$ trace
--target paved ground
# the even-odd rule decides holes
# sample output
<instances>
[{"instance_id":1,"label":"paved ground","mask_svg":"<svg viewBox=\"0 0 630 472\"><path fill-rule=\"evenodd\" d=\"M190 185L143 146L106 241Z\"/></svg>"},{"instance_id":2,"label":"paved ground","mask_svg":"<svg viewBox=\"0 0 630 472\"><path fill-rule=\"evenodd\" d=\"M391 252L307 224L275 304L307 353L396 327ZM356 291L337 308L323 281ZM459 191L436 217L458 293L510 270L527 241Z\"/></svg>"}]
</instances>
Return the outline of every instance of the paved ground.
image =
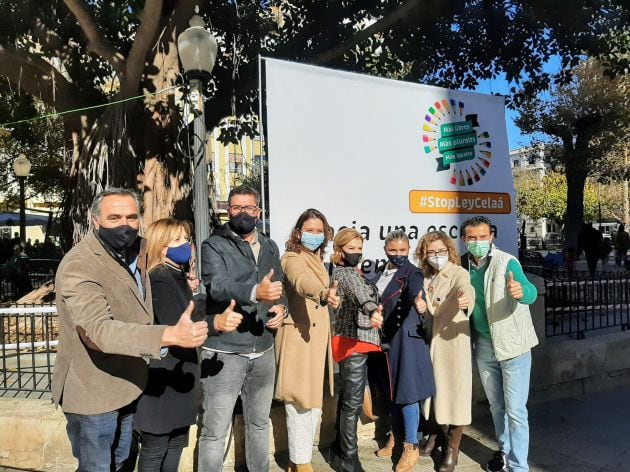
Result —
<instances>
[{"instance_id":1,"label":"paved ground","mask_svg":"<svg viewBox=\"0 0 630 472\"><path fill-rule=\"evenodd\" d=\"M601 471L630 472L630 386L623 389L599 393L530 406L530 424L531 432L530 463L532 472L590 472ZM486 408L479 408L474 414L474 424L467 429L462 445L457 472L480 472L496 447L492 435L491 421ZM361 460L366 472L392 471L394 467L390 459L379 459L374 455L375 443L368 442L361 445ZM439 460L437 454L435 458L421 458L415 470L420 472L437 470L438 466L434 460ZM332 470L326 463L321 452L316 451L313 463L315 472L327 472ZM278 457L270 470L274 472L286 470L286 456ZM235 471L230 468L226 472ZM239 472L245 469L237 468Z\"/></svg>"},{"instance_id":2,"label":"paved ground","mask_svg":"<svg viewBox=\"0 0 630 472\"><path fill-rule=\"evenodd\" d=\"M599 471L630 472L630 386L620 389L530 406L531 441L530 462L532 472L594 472ZM474 413L473 426L468 427L462 445L457 472L480 472L496 446L492 438L492 430L490 418L485 407L480 407ZM361 444L361 460L366 472L385 472L394 470L390 459L379 459L373 453L376 447L373 441ZM428 472L437 470L437 464L434 460L440 460L436 453L435 458L421 458L415 472ZM313 464L315 472L328 472L332 470L326 463L321 452L317 451L314 456ZM286 454L276 458L272 463L271 472L286 471ZM225 468L225 472L242 472L245 468ZM0 467L0 472L16 472L19 470Z\"/></svg>"}]
</instances>

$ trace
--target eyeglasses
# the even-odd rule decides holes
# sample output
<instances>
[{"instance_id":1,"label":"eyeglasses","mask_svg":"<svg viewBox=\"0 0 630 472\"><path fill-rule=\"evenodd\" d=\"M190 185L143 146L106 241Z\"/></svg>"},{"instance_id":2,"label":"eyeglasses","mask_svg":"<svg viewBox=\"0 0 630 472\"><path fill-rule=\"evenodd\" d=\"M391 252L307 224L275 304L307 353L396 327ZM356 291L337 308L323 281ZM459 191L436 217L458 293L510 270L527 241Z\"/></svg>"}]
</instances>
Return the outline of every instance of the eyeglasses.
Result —
<instances>
[{"instance_id":1,"label":"eyeglasses","mask_svg":"<svg viewBox=\"0 0 630 472\"><path fill-rule=\"evenodd\" d=\"M247 206L233 205L229 207L229 208L232 213L240 213L245 212L251 216L252 216L256 213L259 208L256 206Z\"/></svg>"},{"instance_id":2,"label":"eyeglasses","mask_svg":"<svg viewBox=\"0 0 630 472\"><path fill-rule=\"evenodd\" d=\"M448 249L440 249L442 250L434 251L427 251L427 256L431 257L436 256L444 256L448 255Z\"/></svg>"}]
</instances>

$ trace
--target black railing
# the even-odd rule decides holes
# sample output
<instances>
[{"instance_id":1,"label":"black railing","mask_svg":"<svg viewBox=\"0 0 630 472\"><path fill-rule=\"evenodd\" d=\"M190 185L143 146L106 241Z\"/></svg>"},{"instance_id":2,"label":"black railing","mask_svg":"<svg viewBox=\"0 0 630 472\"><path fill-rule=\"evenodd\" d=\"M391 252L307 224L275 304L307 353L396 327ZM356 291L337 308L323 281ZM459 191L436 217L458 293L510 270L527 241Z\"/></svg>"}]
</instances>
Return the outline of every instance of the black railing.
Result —
<instances>
[{"instance_id":1,"label":"black railing","mask_svg":"<svg viewBox=\"0 0 630 472\"><path fill-rule=\"evenodd\" d=\"M1 368L0 379L0 396L23 396L41 398L49 394L51 388L52 372L59 334L58 319L55 306L50 304L46 305L21 305L0 309L0 364Z\"/></svg>"},{"instance_id":2,"label":"black railing","mask_svg":"<svg viewBox=\"0 0 630 472\"><path fill-rule=\"evenodd\" d=\"M37 289L47 282L54 279L56 271L60 261L56 259L31 259L29 262L28 277L30 284L30 289ZM0 266L0 302L6 300L15 300L26 293L18 293L26 291L22 283L22 290L18 290L19 283L13 279L4 266Z\"/></svg>"},{"instance_id":3,"label":"black railing","mask_svg":"<svg viewBox=\"0 0 630 472\"><path fill-rule=\"evenodd\" d=\"M601 329L619 327L623 330L630 329L630 272L606 272L596 273L594 278L587 272L575 272L570 275L562 271L548 273L545 282L546 295L545 296L546 336L569 335L575 335L578 340L584 338L586 332Z\"/></svg>"}]
</instances>

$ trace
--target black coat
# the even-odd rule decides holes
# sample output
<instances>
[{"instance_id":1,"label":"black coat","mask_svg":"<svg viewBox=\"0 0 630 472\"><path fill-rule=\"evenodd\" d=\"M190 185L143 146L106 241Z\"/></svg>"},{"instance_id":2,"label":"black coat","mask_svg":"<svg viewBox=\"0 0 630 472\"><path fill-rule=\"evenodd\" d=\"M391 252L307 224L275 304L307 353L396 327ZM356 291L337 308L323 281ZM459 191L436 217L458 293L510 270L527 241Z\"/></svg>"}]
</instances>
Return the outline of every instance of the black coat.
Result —
<instances>
[{"instance_id":1,"label":"black coat","mask_svg":"<svg viewBox=\"0 0 630 472\"><path fill-rule=\"evenodd\" d=\"M194 424L201 404L201 389L199 379L200 375L197 350L170 346L165 357L151 360L147 386L139 400L135 421L138 430L155 434L165 434L175 429ZM174 326L192 299L192 292L182 271L166 265L160 265L149 273L151 285L155 324Z\"/></svg>"},{"instance_id":2,"label":"black coat","mask_svg":"<svg viewBox=\"0 0 630 472\"><path fill-rule=\"evenodd\" d=\"M382 331L383 335L381 345L387 357L389 376L390 399L397 404L410 404L434 396L435 386L432 366L427 345L427 338L423 324L424 320L415 309L415 298L423 286L423 276L419 269L407 260L396 272L381 296L384 320ZM376 283L382 274L383 267L371 276L371 282Z\"/></svg>"}]
</instances>

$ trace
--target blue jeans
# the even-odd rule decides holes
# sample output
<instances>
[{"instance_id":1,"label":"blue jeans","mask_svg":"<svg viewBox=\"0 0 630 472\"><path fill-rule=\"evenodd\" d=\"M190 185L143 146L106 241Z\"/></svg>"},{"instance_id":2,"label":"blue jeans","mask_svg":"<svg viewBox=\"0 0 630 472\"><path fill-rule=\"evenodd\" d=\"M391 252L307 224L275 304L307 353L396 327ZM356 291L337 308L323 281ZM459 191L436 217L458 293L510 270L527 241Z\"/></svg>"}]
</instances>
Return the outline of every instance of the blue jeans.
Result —
<instances>
[{"instance_id":1,"label":"blue jeans","mask_svg":"<svg viewBox=\"0 0 630 472\"><path fill-rule=\"evenodd\" d=\"M135 403L133 407L127 407L111 412L92 415L86 415L71 413L65 413L67 424L66 430L70 441L73 455L78 461L77 472L110 472L120 470L129 456L132 439L133 419L135 408Z\"/></svg>"},{"instance_id":2,"label":"blue jeans","mask_svg":"<svg viewBox=\"0 0 630 472\"><path fill-rule=\"evenodd\" d=\"M392 431L397 435L402 432L404 435L404 442L411 444L418 444L418 431L420 416L420 408L419 403L413 403L404 405L398 404L393 404L391 413Z\"/></svg>"},{"instance_id":3,"label":"blue jeans","mask_svg":"<svg viewBox=\"0 0 630 472\"><path fill-rule=\"evenodd\" d=\"M508 467L513 472L525 472L529 470L527 461L529 446L529 432L527 404L530 383L531 355L529 351L517 357L502 361L496 360L491 341L477 337L474 344L474 352L483 387L488 400L497 440L502 451L506 454Z\"/></svg>"},{"instance_id":4,"label":"blue jeans","mask_svg":"<svg viewBox=\"0 0 630 472\"><path fill-rule=\"evenodd\" d=\"M203 390L203 414L198 446L199 455L198 464L198 472L221 472L225 450L225 441L230 425L236 401L240 393L243 409L243 416L245 427L245 452L248 469L254 471L269 471L269 437L270 421L269 417L274 388L275 374L275 356L272 348L254 361L235 354L218 353L202 350L201 379Z\"/></svg>"}]
</instances>

